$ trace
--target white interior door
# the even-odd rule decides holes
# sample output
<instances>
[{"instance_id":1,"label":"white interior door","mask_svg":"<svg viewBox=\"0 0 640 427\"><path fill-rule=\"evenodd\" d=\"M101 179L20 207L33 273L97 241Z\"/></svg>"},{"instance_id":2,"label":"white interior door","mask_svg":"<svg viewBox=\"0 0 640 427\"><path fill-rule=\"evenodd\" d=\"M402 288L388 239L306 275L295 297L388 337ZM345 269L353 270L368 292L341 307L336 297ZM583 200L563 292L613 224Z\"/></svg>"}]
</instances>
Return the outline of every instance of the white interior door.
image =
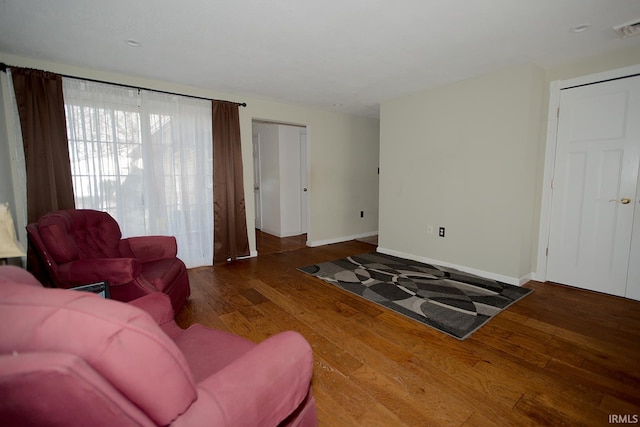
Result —
<instances>
[{"instance_id":1,"label":"white interior door","mask_svg":"<svg viewBox=\"0 0 640 427\"><path fill-rule=\"evenodd\" d=\"M560 97L560 113L558 125L547 265L547 280L625 297L630 263L630 252L637 199L638 173L640 158L640 76L626 78L562 90Z\"/></svg>"},{"instance_id":2,"label":"white interior door","mask_svg":"<svg viewBox=\"0 0 640 427\"><path fill-rule=\"evenodd\" d=\"M255 228L261 231L262 227L262 221L261 190L260 192L261 179L260 172L261 174L260 161L260 153L259 134L253 136L253 155L254 189L255 217Z\"/></svg>"}]
</instances>

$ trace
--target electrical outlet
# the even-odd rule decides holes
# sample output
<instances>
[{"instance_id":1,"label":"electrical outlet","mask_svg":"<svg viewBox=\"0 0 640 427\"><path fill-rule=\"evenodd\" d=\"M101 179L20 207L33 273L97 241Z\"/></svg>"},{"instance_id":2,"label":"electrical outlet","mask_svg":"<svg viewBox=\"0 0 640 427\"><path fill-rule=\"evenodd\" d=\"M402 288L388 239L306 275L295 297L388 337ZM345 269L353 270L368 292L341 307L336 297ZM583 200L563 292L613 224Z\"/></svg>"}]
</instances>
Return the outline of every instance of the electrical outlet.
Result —
<instances>
[{"instance_id":1,"label":"electrical outlet","mask_svg":"<svg viewBox=\"0 0 640 427\"><path fill-rule=\"evenodd\" d=\"M445 227L439 227L439 236L444 238L445 236Z\"/></svg>"},{"instance_id":2,"label":"electrical outlet","mask_svg":"<svg viewBox=\"0 0 640 427\"><path fill-rule=\"evenodd\" d=\"M428 226L427 224L427 233L429 234L433 234L434 232L434 230L433 225L429 224Z\"/></svg>"},{"instance_id":3,"label":"electrical outlet","mask_svg":"<svg viewBox=\"0 0 640 427\"><path fill-rule=\"evenodd\" d=\"M361 211L360 213L360 217L363 218L364 216L364 211Z\"/></svg>"}]
</instances>

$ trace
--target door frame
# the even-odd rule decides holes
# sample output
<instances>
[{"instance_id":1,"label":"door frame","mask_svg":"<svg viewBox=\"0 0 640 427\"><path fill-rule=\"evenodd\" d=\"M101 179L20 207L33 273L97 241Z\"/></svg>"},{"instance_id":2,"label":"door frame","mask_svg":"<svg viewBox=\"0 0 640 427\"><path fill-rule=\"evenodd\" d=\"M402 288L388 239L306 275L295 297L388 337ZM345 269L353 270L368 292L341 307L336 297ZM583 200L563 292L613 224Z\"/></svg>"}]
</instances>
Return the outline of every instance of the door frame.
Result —
<instances>
[{"instance_id":1,"label":"door frame","mask_svg":"<svg viewBox=\"0 0 640 427\"><path fill-rule=\"evenodd\" d=\"M557 132L559 119L558 114L561 90L576 86L598 83L631 76L640 73L640 65L626 67L565 80L552 81L550 85L545 154L540 217L539 227L536 272L532 275L534 280L545 282L547 274L547 253L550 229L552 186L552 181L555 169L555 159L557 139Z\"/></svg>"},{"instance_id":2,"label":"door frame","mask_svg":"<svg viewBox=\"0 0 640 427\"><path fill-rule=\"evenodd\" d=\"M309 198L309 193L308 189L309 185L309 175L308 171L309 167L308 144L308 130L305 126L304 131L300 131L300 142L301 158L300 162L301 170L301 182L302 186L301 201L301 230L304 234L308 234L309 208L308 200ZM302 138L303 134L305 138Z\"/></svg>"},{"instance_id":3,"label":"door frame","mask_svg":"<svg viewBox=\"0 0 640 427\"><path fill-rule=\"evenodd\" d=\"M312 196L311 185L311 152L312 148L311 143L311 125L291 122L277 121L279 120L252 117L252 142L253 140L253 124L256 123L291 126L303 128L306 136L306 155L304 159L301 158L301 163L304 162L304 168L305 178L308 190L306 196L306 203L303 209L301 205L301 213L306 210L306 222L307 226L305 232L307 235L307 239L306 244L309 245L311 233L311 219L312 215L311 208L311 200ZM262 201L262 194L260 189L260 196Z\"/></svg>"}]
</instances>

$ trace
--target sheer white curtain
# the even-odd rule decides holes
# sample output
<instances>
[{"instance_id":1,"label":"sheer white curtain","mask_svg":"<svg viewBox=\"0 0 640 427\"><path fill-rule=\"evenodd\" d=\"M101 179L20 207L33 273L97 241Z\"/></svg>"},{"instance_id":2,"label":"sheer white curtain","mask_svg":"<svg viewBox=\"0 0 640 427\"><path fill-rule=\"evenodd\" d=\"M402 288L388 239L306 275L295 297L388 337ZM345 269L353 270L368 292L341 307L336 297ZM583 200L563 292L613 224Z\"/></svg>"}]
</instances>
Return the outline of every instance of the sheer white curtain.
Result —
<instances>
[{"instance_id":1,"label":"sheer white curtain","mask_svg":"<svg viewBox=\"0 0 640 427\"><path fill-rule=\"evenodd\" d=\"M15 225L17 229L18 238L23 247L27 247L26 227L27 223L26 170L21 128L17 104L10 69L0 73L0 102L4 103L0 111L4 111L6 122L6 128L0 131L6 131L9 153L8 158L0 160L0 167L7 168L11 176L11 189L7 183L2 183L8 187L2 192L3 196L0 202L9 202L16 215Z\"/></svg>"},{"instance_id":2,"label":"sheer white curtain","mask_svg":"<svg viewBox=\"0 0 640 427\"><path fill-rule=\"evenodd\" d=\"M178 256L190 267L211 264L213 256L213 220L211 106L209 101L76 79L64 78L64 91L71 164L77 208L90 208L109 212L119 223L124 236L149 235L174 235L178 243Z\"/></svg>"}]
</instances>

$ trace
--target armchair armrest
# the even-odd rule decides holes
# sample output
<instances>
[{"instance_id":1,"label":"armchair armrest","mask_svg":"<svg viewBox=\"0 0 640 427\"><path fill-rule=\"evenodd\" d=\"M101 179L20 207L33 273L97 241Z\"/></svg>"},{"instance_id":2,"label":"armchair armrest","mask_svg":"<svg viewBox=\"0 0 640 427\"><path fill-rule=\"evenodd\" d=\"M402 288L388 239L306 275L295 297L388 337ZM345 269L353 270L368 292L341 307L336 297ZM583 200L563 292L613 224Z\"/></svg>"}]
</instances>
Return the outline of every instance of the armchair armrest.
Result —
<instances>
[{"instance_id":1,"label":"armchair armrest","mask_svg":"<svg viewBox=\"0 0 640 427\"><path fill-rule=\"evenodd\" d=\"M154 292L128 302L128 304L135 306L150 314L156 323L161 326L169 322L174 322L174 312L172 307L170 298L166 294L159 292Z\"/></svg>"},{"instance_id":2,"label":"armchair armrest","mask_svg":"<svg viewBox=\"0 0 640 427\"><path fill-rule=\"evenodd\" d=\"M58 266L58 275L62 280L75 286L100 281L107 281L110 286L115 286L125 284L130 282L138 277L142 270L141 264L138 260L131 258L102 258L98 259L84 259L72 261Z\"/></svg>"},{"instance_id":3,"label":"armchair armrest","mask_svg":"<svg viewBox=\"0 0 640 427\"><path fill-rule=\"evenodd\" d=\"M121 251L123 255L129 255L143 262L153 261L162 259L173 258L177 257L177 242L174 236L142 236L126 238L121 240ZM128 245L129 251L125 251Z\"/></svg>"},{"instance_id":4,"label":"armchair armrest","mask_svg":"<svg viewBox=\"0 0 640 427\"><path fill-rule=\"evenodd\" d=\"M286 331L269 338L256 346L220 371L198 383L198 398L184 414L175 421L175 426L201 426L208 425L231 426L258 426L277 425L298 407L309 392L313 366L311 347L301 335L292 331Z\"/></svg>"}]
</instances>

